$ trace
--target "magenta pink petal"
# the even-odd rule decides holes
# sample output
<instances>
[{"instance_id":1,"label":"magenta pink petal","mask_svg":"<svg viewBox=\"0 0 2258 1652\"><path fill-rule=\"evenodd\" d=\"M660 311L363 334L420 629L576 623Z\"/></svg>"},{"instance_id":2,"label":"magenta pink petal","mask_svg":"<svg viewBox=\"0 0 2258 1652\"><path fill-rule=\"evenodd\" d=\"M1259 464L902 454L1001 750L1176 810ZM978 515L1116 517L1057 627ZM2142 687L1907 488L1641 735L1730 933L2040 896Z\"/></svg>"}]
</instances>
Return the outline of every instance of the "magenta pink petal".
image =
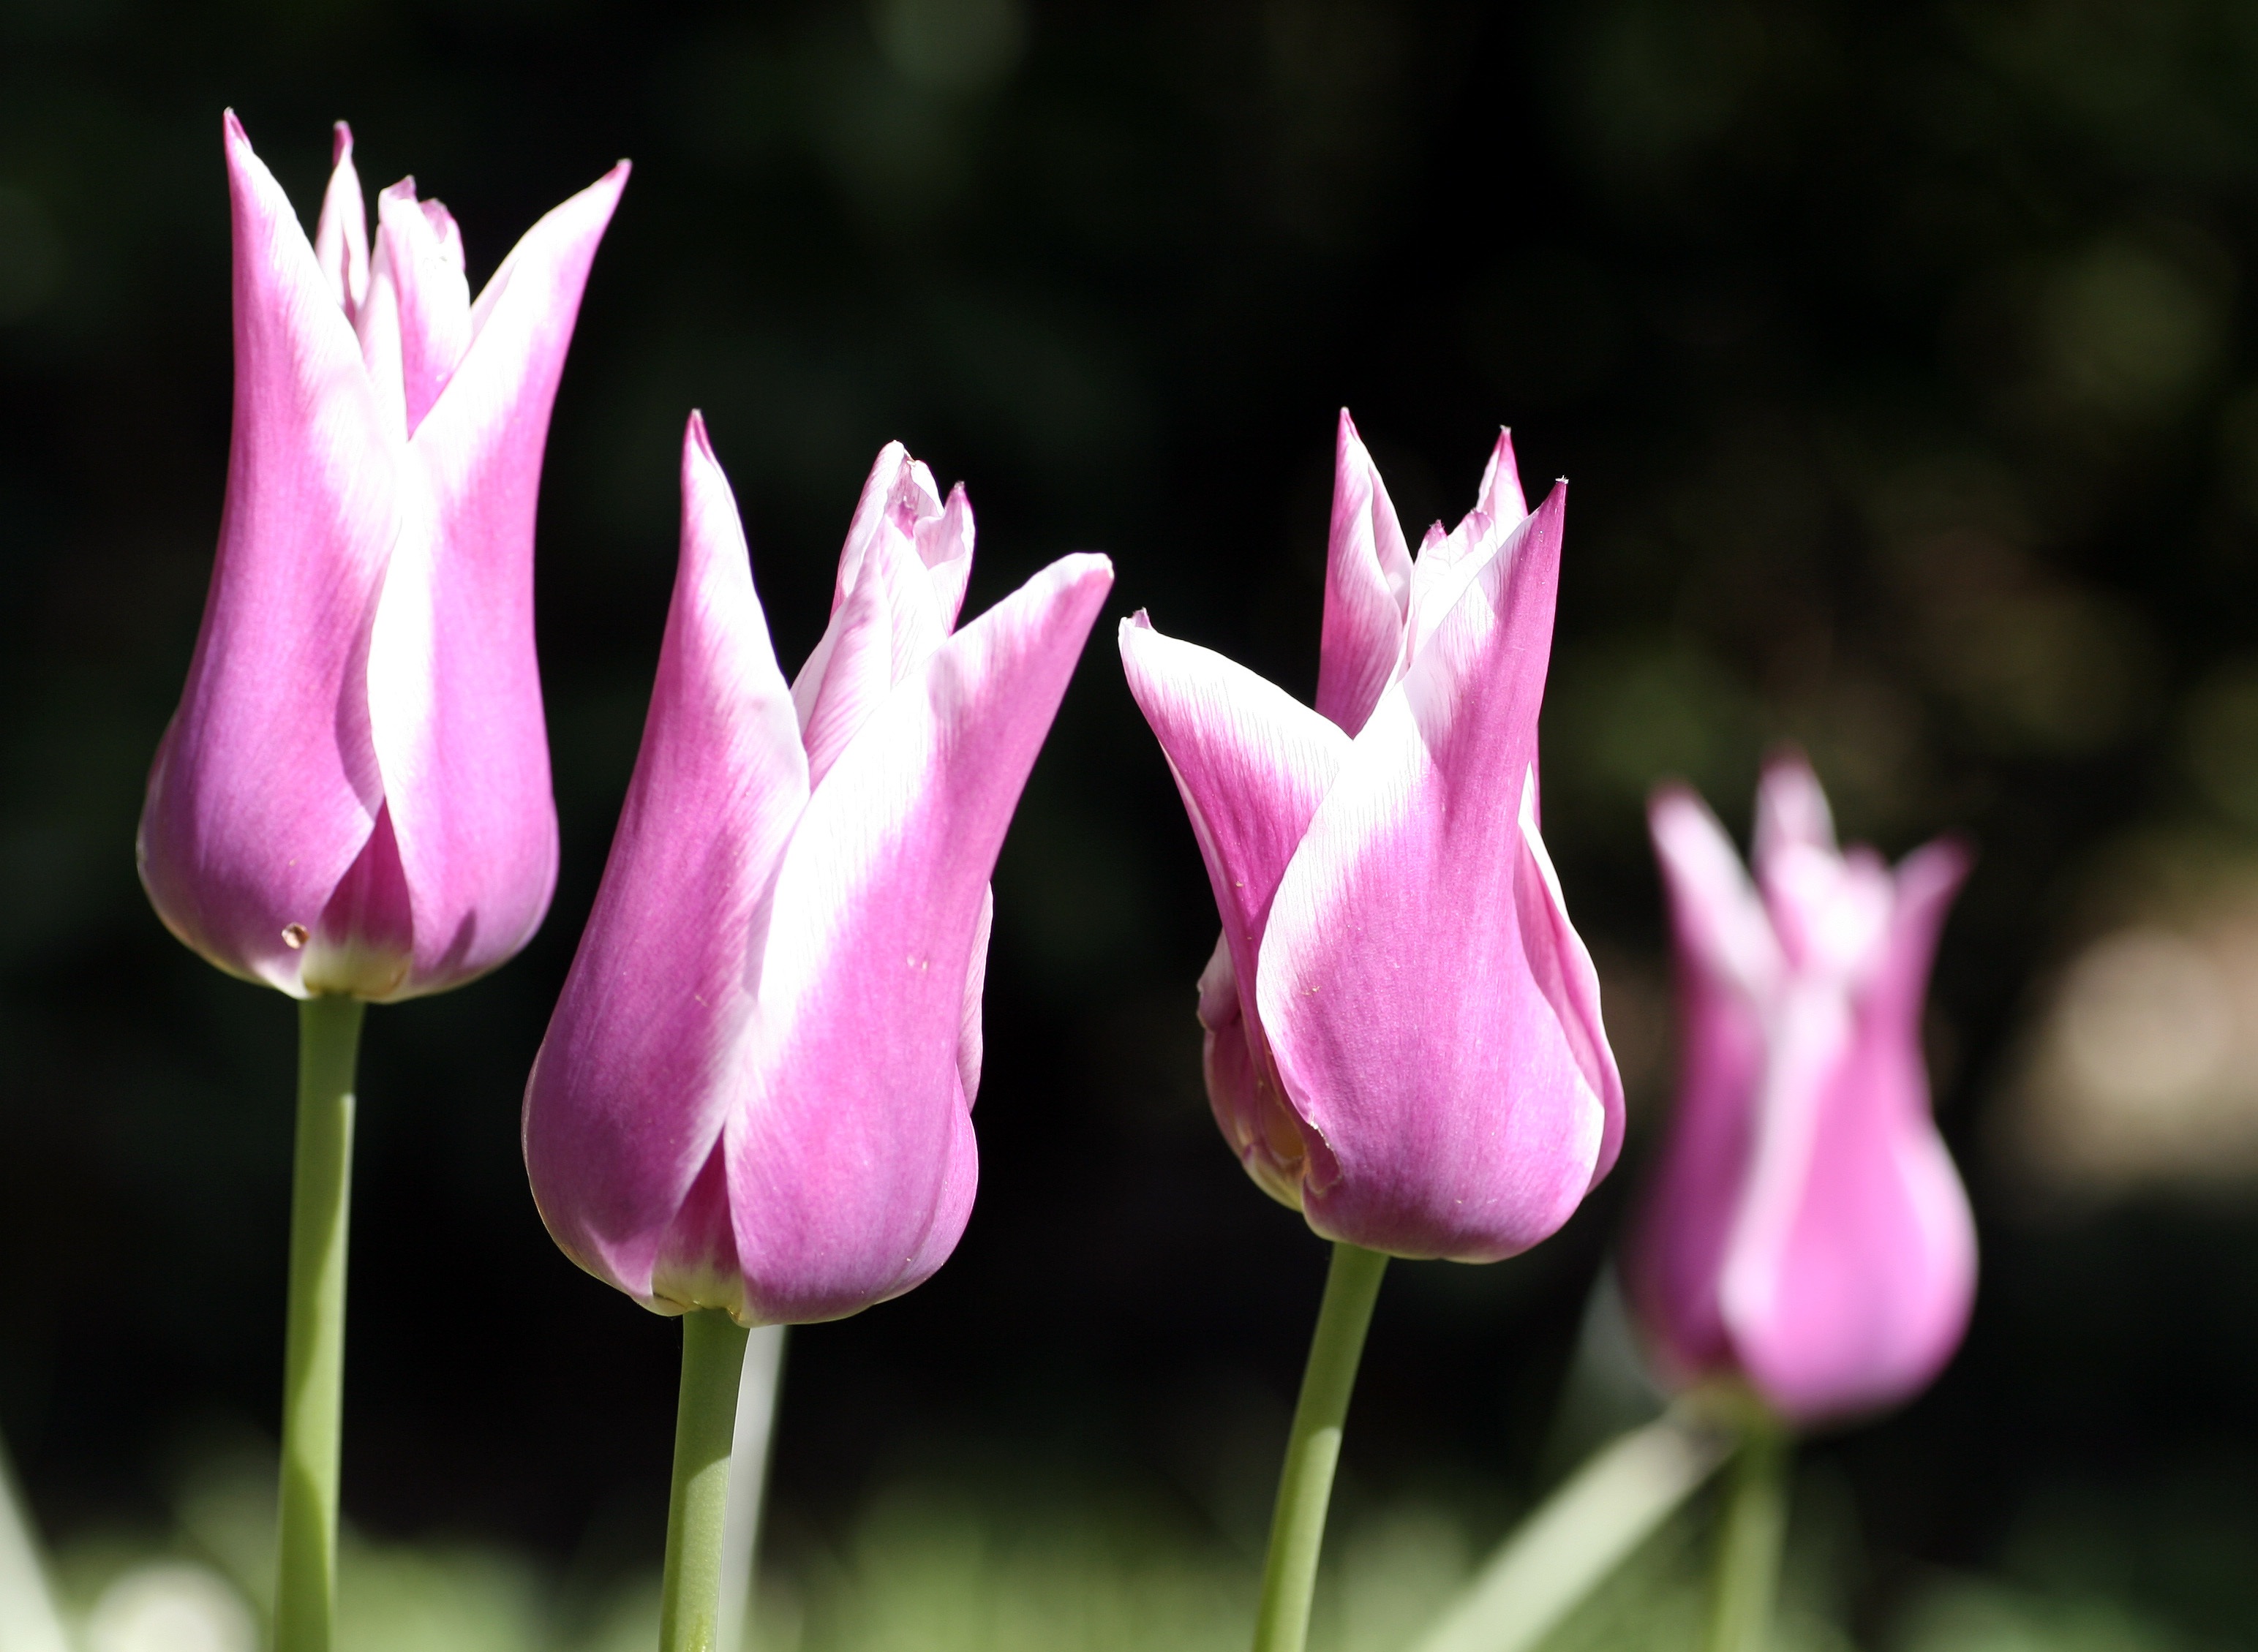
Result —
<instances>
[{"instance_id":1,"label":"magenta pink petal","mask_svg":"<svg viewBox=\"0 0 2258 1652\"><path fill-rule=\"evenodd\" d=\"M912 1288L948 1254L969 1209L977 1161L959 1060L966 991L991 870L1019 791L1111 578L1104 558L1076 556L1055 564L946 642L871 716L813 793L781 866L757 981L762 1011L747 1033L742 1101L725 1132L728 1175L749 1317L794 1322L834 1318Z\"/></svg>"},{"instance_id":2,"label":"magenta pink petal","mask_svg":"<svg viewBox=\"0 0 2258 1652\"><path fill-rule=\"evenodd\" d=\"M747 950L758 946L778 864L807 798L806 771L787 689L772 655L734 502L696 415L685 436L681 560L643 741L601 886L524 1099L525 1149L536 1200L557 1243L585 1268L646 1301L663 1297L677 1307L741 1304L710 1293L737 1293L731 1235L718 1148L725 1116L736 1098L740 1045L756 1004ZM702 1202L690 1195L702 1171L713 1181Z\"/></svg>"},{"instance_id":3,"label":"magenta pink petal","mask_svg":"<svg viewBox=\"0 0 2258 1652\"><path fill-rule=\"evenodd\" d=\"M505 263L508 280L409 444L405 514L375 628L368 671L374 734L415 911L415 961L408 993L437 990L477 975L514 954L541 921L554 884L557 841L533 630L533 533L541 464L551 407L590 263L628 175L625 162L536 223Z\"/></svg>"},{"instance_id":4,"label":"magenta pink petal","mask_svg":"<svg viewBox=\"0 0 2258 1652\"><path fill-rule=\"evenodd\" d=\"M1676 786L1658 792L1650 808L1651 828L1670 903L1679 982L1679 1084L1661 1165L1626 1248L1625 1280L1655 1351L1675 1383L1729 1365L1732 1355L1716 1290L1753 1144L1752 1097L1765 1066L1766 1037L1759 1004L1775 991L1783 966L1764 908L1729 840L1708 808L1690 791Z\"/></svg>"},{"instance_id":5,"label":"magenta pink petal","mask_svg":"<svg viewBox=\"0 0 2258 1652\"><path fill-rule=\"evenodd\" d=\"M1928 970L1944 916L1970 865L1965 849L1948 840L1916 851L1899 869L1890 929L1875 971L1853 1007L1854 1025L1822 1089L1794 1213L1769 1255L1746 1264L1755 1279L1729 1304L1739 1358L1761 1389L1789 1416L1807 1422L1858 1414L1893 1404L1927 1386L1960 1344L1973 1302L1977 1237L1964 1188L1931 1119L1919 1025Z\"/></svg>"},{"instance_id":6,"label":"magenta pink petal","mask_svg":"<svg viewBox=\"0 0 2258 1652\"><path fill-rule=\"evenodd\" d=\"M1405 625L1414 568L1395 512L1373 461L1345 408L1338 419L1335 479L1328 552L1317 710L1352 735L1360 730L1384 690L1400 676L1404 659Z\"/></svg>"},{"instance_id":7,"label":"magenta pink petal","mask_svg":"<svg viewBox=\"0 0 2258 1652\"><path fill-rule=\"evenodd\" d=\"M143 879L159 914L188 944L231 971L299 993L302 954L290 943L317 924L338 881L363 851L384 799L362 670L387 552L397 529L397 444L387 444L351 327L290 207L231 111L223 121L234 224L235 412L228 486L214 578L182 698L153 769L138 841Z\"/></svg>"},{"instance_id":8,"label":"magenta pink petal","mask_svg":"<svg viewBox=\"0 0 2258 1652\"><path fill-rule=\"evenodd\" d=\"M1399 684L1381 698L1278 888L1263 946L1256 1001L1289 1098L1338 1163L1338 1180L1305 1188L1304 1209L1317 1232L1398 1255L1491 1260L1528 1248L1559 1227L1589 1189L1622 1105L1620 1085L1597 1027L1569 1027L1574 1011L1532 968L1532 951L1554 947L1544 869L1531 853L1536 723L1549 650L1565 496L1559 489L1480 571Z\"/></svg>"}]
</instances>

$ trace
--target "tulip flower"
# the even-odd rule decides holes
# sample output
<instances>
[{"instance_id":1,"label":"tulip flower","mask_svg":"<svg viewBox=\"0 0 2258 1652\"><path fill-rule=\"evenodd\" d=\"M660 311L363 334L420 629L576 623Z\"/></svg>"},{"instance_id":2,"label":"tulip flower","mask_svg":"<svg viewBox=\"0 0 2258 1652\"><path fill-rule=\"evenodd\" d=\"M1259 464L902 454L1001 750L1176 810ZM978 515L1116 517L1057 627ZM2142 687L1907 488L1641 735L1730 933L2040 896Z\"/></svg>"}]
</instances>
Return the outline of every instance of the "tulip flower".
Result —
<instances>
[{"instance_id":1,"label":"tulip flower","mask_svg":"<svg viewBox=\"0 0 2258 1652\"><path fill-rule=\"evenodd\" d=\"M942 500L928 471L894 443L881 452L849 528L827 631L789 687L770 643L735 506L697 415L685 436L681 555L643 744L597 899L525 1093L523 1144L536 1202L552 1237L580 1266L661 1313L685 1315L685 1365L661 1642L690 1647L710 1617L742 1326L835 1319L912 1289L946 1260L969 1218L977 1173L970 1108L978 1086L990 876L1015 805L1112 576L1104 557L1064 557L959 631L975 528L962 487Z\"/></svg>"},{"instance_id":2,"label":"tulip flower","mask_svg":"<svg viewBox=\"0 0 2258 1652\"><path fill-rule=\"evenodd\" d=\"M1549 656L1566 486L1531 514L1524 507L1509 436L1501 434L1473 511L1451 532L1434 527L1412 558L1376 470L1346 413L1341 417L1316 711L1216 653L1161 635L1141 613L1123 624L1120 642L1131 687L1167 755L1205 861L1224 930L1199 989L1210 1099L1219 1124L1257 1185L1302 1212L1318 1234L1400 1256L1490 1261L1525 1250L1556 1230L1614 1162L1622 1131L1622 1086L1602 1028L1595 971L1567 913L1539 828L1537 722Z\"/></svg>"},{"instance_id":3,"label":"tulip flower","mask_svg":"<svg viewBox=\"0 0 2258 1652\"><path fill-rule=\"evenodd\" d=\"M313 245L231 111L223 124L234 223L235 409L229 479L212 584L182 699L157 752L138 837L142 877L160 916L183 941L221 968L302 997L327 994L389 1002L458 985L512 957L543 917L556 880L557 834L533 635L532 563L536 498L550 413L589 266L628 175L626 162L540 220L472 301L460 231L445 209L405 180L381 192L373 252L346 126L337 126L335 165Z\"/></svg>"},{"instance_id":4,"label":"tulip flower","mask_svg":"<svg viewBox=\"0 0 2258 1652\"><path fill-rule=\"evenodd\" d=\"M373 252L347 127L336 126L333 170L312 244L231 111L222 128L232 209L235 399L230 467L214 572L185 690L151 771L136 849L145 887L167 927L214 965L302 999L274 1632L277 1652L327 1652L331 1630L352 1088L362 1006L457 986L512 957L542 920L554 885L557 844L531 620L535 500L550 413L589 266L628 174L626 162L540 220L472 301L458 227L407 179L381 193Z\"/></svg>"},{"instance_id":5,"label":"tulip flower","mask_svg":"<svg viewBox=\"0 0 2258 1652\"><path fill-rule=\"evenodd\" d=\"M1871 849L1837 850L1825 795L1802 760L1786 757L1768 768L1759 794L1753 885L1715 819L1690 791L1665 788L1653 801L1651 826L1670 897L1679 972L1682 1050L1679 1103L1660 1168L1628 1257L1628 1282L1657 1363L1679 1384L1722 1374L1743 1379L1785 1422L1806 1426L1900 1403L1926 1386L1957 1347L1968 1322L1976 1277L1976 1236L1967 1197L1931 1117L1920 1036L1926 982L1939 931L1970 863L1966 848L1949 839L1925 846L1892 871Z\"/></svg>"},{"instance_id":6,"label":"tulip flower","mask_svg":"<svg viewBox=\"0 0 2258 1652\"><path fill-rule=\"evenodd\" d=\"M1501 433L1470 514L1452 531L1437 523L1412 555L1376 469L1345 411L1339 422L1316 709L1211 651L1165 637L1140 613L1119 633L1127 679L1170 764L1206 866L1223 932L1199 988L1208 1092L1217 1120L1252 1178L1336 1245L1282 1484L1255 1645L1263 1652L1298 1652L1303 1638L1336 1444L1385 1255L1491 1261L1523 1251L1559 1229L1615 1159L1622 1132L1622 1090L1601 1024L1596 973L1566 911L1539 828L1537 725L1551 649L1566 486L1528 511L1507 434Z\"/></svg>"},{"instance_id":7,"label":"tulip flower","mask_svg":"<svg viewBox=\"0 0 2258 1652\"><path fill-rule=\"evenodd\" d=\"M973 517L961 486L943 503L926 467L890 444L870 475L842 555L829 627L789 688L771 650L733 498L695 416L685 442L682 552L643 742L601 887L525 1094L525 1149L535 1198L553 1236L580 1266L662 1313L720 1308L744 1324L835 1319L912 1288L947 1258L968 1217L977 1166L969 1110L978 1084L989 876L1017 799L1111 577L1103 557L1065 557L961 631L954 629L973 556Z\"/></svg>"}]
</instances>

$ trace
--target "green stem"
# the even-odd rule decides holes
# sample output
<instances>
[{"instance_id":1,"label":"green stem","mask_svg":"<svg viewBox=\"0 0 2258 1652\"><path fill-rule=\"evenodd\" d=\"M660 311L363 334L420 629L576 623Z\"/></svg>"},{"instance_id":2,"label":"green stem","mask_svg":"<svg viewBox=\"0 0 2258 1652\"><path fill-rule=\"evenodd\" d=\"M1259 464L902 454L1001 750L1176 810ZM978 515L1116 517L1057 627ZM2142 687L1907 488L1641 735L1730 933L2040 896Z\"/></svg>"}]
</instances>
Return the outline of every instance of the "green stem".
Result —
<instances>
[{"instance_id":1,"label":"green stem","mask_svg":"<svg viewBox=\"0 0 2258 1652\"><path fill-rule=\"evenodd\" d=\"M1742 1441L1733 1465L1718 1537L1708 1652L1766 1652L1786 1527L1786 1478L1791 1447L1786 1433L1771 1418L1752 1416L1743 1422Z\"/></svg>"},{"instance_id":2,"label":"green stem","mask_svg":"<svg viewBox=\"0 0 2258 1652\"><path fill-rule=\"evenodd\" d=\"M660 1652L714 1652L720 1643L719 1614L723 1542L735 1413L748 1332L722 1311L708 1309L684 1314L684 1348L663 1583Z\"/></svg>"},{"instance_id":3,"label":"green stem","mask_svg":"<svg viewBox=\"0 0 2258 1652\"><path fill-rule=\"evenodd\" d=\"M337 1519L344 1309L355 1066L365 1004L358 999L316 996L300 1005L299 1089L292 1195L274 1645L277 1652L328 1652L332 1641Z\"/></svg>"},{"instance_id":4,"label":"green stem","mask_svg":"<svg viewBox=\"0 0 2258 1652\"><path fill-rule=\"evenodd\" d=\"M1336 1241L1282 1472L1253 1641L1254 1652L1303 1652L1308 1632L1311 1599L1344 1425L1366 1336L1388 1258L1381 1254Z\"/></svg>"}]
</instances>

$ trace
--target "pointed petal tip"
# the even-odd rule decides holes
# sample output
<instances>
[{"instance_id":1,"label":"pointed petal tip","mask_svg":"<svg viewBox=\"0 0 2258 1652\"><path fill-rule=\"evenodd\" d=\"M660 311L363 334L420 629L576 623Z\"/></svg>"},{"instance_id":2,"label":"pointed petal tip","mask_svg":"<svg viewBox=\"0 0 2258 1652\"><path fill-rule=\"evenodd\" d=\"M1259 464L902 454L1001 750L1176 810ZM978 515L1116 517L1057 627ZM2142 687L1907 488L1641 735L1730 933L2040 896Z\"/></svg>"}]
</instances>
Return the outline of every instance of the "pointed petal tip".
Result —
<instances>
[{"instance_id":1,"label":"pointed petal tip","mask_svg":"<svg viewBox=\"0 0 2258 1652\"><path fill-rule=\"evenodd\" d=\"M353 149L353 139L349 123L341 119L333 123L332 167L339 166L351 156Z\"/></svg>"},{"instance_id":2,"label":"pointed petal tip","mask_svg":"<svg viewBox=\"0 0 2258 1652\"><path fill-rule=\"evenodd\" d=\"M685 449L693 446L710 461L714 457L709 433L701 409L692 408L687 416L685 435Z\"/></svg>"}]
</instances>

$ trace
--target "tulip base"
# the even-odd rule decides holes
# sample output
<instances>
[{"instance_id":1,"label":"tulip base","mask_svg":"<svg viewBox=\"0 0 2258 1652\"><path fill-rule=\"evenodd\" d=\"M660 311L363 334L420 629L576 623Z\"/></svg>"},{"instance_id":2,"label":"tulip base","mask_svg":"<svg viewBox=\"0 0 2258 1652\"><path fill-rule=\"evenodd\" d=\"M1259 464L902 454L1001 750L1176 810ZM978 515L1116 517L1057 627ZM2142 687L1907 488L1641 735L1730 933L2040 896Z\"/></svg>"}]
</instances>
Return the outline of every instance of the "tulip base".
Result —
<instances>
[{"instance_id":1,"label":"tulip base","mask_svg":"<svg viewBox=\"0 0 2258 1652\"><path fill-rule=\"evenodd\" d=\"M720 1596L735 1424L748 1331L719 1309L687 1312L683 1318L683 1357L663 1582L660 1652L714 1652L721 1646Z\"/></svg>"},{"instance_id":2,"label":"tulip base","mask_svg":"<svg viewBox=\"0 0 2258 1652\"><path fill-rule=\"evenodd\" d=\"M358 999L320 996L301 1003L297 1117L293 1174L273 1645L278 1652L327 1652L332 1641L337 1520L344 1311L355 1069L365 1004Z\"/></svg>"},{"instance_id":3,"label":"tulip base","mask_svg":"<svg viewBox=\"0 0 2258 1652\"><path fill-rule=\"evenodd\" d=\"M1790 1438L1773 1418L1751 1414L1743 1421L1740 1445L1733 1462L1719 1524L1711 1611L1705 1652L1765 1652L1769 1639L1786 1521L1786 1478L1791 1453Z\"/></svg>"},{"instance_id":4,"label":"tulip base","mask_svg":"<svg viewBox=\"0 0 2258 1652\"><path fill-rule=\"evenodd\" d=\"M1254 1652L1301 1652L1306 1642L1313 1590L1346 1417L1374 1308L1388 1260L1387 1256L1337 1241L1292 1425L1275 1511L1253 1643Z\"/></svg>"}]
</instances>

